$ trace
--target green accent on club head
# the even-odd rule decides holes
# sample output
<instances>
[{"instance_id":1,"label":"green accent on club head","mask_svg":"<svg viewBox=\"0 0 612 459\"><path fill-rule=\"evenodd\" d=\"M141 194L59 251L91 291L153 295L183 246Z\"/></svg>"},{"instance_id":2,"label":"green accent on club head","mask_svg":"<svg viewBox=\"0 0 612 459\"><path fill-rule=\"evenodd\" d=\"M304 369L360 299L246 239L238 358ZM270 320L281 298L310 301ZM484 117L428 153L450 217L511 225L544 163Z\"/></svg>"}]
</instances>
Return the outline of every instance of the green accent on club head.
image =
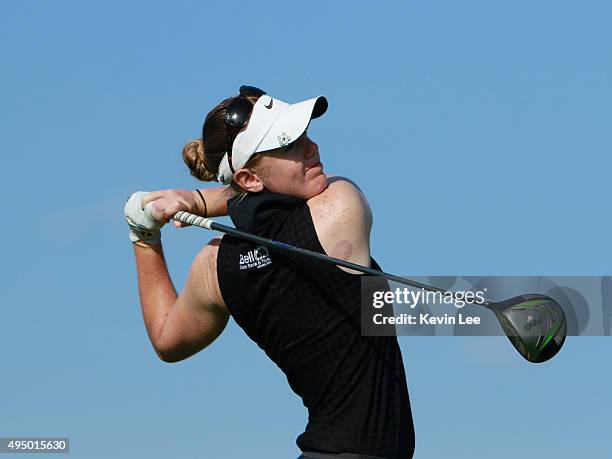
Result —
<instances>
[{"instance_id":1,"label":"green accent on club head","mask_svg":"<svg viewBox=\"0 0 612 459\"><path fill-rule=\"evenodd\" d=\"M549 331L545 339L540 347L540 351L552 340L559 330L563 322L562 320L559 320L557 324L550 330Z\"/></svg>"},{"instance_id":2,"label":"green accent on club head","mask_svg":"<svg viewBox=\"0 0 612 459\"><path fill-rule=\"evenodd\" d=\"M525 349L528 355L527 359L532 362L540 362L540 356L544 354L546 348L557 335L559 331L565 323L563 316L562 316L553 327L551 327L543 338L540 344L530 350ZM517 304L511 309L521 309L528 310L539 305L543 305L552 303L555 304L554 300L545 297L543 298L537 298L529 300Z\"/></svg>"},{"instance_id":3,"label":"green accent on club head","mask_svg":"<svg viewBox=\"0 0 612 459\"><path fill-rule=\"evenodd\" d=\"M530 300L523 302L519 303L514 307L519 307L530 308L542 303L544 301L551 301L547 299L532 299L534 300Z\"/></svg>"}]
</instances>

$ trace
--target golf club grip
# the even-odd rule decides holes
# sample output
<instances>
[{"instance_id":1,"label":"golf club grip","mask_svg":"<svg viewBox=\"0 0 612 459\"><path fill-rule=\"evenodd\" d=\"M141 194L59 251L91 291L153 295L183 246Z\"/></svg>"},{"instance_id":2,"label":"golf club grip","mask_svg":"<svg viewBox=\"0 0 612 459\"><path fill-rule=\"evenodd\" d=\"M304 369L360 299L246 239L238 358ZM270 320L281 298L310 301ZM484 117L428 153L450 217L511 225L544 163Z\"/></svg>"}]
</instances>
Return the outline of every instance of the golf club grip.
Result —
<instances>
[{"instance_id":1,"label":"golf club grip","mask_svg":"<svg viewBox=\"0 0 612 459\"><path fill-rule=\"evenodd\" d=\"M212 219L203 217L187 212L183 211L179 211L174 215L173 220L174 220L189 224L194 226L198 226L207 229L212 230L211 224L215 222Z\"/></svg>"},{"instance_id":2,"label":"golf club grip","mask_svg":"<svg viewBox=\"0 0 612 459\"><path fill-rule=\"evenodd\" d=\"M178 211L172 219L203 228L220 232L267 246L273 248L287 252L294 253L315 258L327 263L355 270L366 274L385 277L390 280L416 288L420 288L428 291L441 292L445 292L445 290L424 284L402 277L336 258L281 242L244 232L232 227L218 223L211 219L199 216L183 211Z\"/></svg>"}]
</instances>

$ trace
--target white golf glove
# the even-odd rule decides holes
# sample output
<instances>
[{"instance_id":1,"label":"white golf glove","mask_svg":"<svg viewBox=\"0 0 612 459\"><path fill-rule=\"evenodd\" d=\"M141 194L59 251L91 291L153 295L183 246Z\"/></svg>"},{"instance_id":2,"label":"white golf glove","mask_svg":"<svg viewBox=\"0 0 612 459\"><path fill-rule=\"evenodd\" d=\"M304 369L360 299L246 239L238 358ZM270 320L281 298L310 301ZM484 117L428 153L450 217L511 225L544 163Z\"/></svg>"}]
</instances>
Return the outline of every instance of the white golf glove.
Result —
<instances>
[{"instance_id":1,"label":"white golf glove","mask_svg":"<svg viewBox=\"0 0 612 459\"><path fill-rule=\"evenodd\" d=\"M161 235L160 228L166 223L155 220L152 215L153 200L147 204L143 210L141 206L143 198L148 192L139 191L132 194L125 204L124 212L129 228L129 237L132 242L141 241L147 244L159 244L161 239Z\"/></svg>"}]
</instances>

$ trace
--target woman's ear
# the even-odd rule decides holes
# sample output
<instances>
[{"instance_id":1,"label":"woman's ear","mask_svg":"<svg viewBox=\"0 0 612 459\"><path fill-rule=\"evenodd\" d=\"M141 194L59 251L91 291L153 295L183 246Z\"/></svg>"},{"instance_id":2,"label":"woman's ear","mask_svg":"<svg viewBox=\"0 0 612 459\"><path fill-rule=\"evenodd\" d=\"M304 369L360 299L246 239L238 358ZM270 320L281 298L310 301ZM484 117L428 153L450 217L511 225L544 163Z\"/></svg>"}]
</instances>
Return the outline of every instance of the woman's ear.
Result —
<instances>
[{"instance_id":1,"label":"woman's ear","mask_svg":"<svg viewBox=\"0 0 612 459\"><path fill-rule=\"evenodd\" d=\"M264 189L264 185L262 181L255 173L248 169L244 168L240 169L234 173L234 181L244 189L249 192L253 192L256 193L260 192Z\"/></svg>"}]
</instances>

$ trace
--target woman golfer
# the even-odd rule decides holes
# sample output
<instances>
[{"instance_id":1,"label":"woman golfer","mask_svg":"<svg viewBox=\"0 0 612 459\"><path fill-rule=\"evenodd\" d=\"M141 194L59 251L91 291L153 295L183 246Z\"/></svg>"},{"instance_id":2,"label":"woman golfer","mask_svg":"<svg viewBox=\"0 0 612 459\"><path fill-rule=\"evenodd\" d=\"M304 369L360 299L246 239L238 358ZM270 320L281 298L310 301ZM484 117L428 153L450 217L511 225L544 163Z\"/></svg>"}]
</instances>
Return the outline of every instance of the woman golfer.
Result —
<instances>
[{"instance_id":1,"label":"woman golfer","mask_svg":"<svg viewBox=\"0 0 612 459\"><path fill-rule=\"evenodd\" d=\"M134 193L127 202L125 210L135 253L141 304L146 328L155 351L163 361L174 362L185 359L206 347L222 333L230 316L283 371L292 390L300 396L309 413L306 429L296 440L304 458L411 458L414 450L414 431L402 357L396 338L360 335L361 275L311 258L284 253L227 235L212 240L196 255L183 291L177 295L166 268L160 238L160 229L179 209L209 217L228 214L238 229L363 265L380 268L371 257L369 240L372 218L368 203L358 188L346 178L328 178L323 171L317 146L305 132L311 120L324 114L328 106L324 96L289 105L256 88L243 86L238 96L226 99L209 113L203 125L202 138L186 145L182 155L192 174L203 181L217 180L227 186L200 190L170 190Z\"/></svg>"}]
</instances>

